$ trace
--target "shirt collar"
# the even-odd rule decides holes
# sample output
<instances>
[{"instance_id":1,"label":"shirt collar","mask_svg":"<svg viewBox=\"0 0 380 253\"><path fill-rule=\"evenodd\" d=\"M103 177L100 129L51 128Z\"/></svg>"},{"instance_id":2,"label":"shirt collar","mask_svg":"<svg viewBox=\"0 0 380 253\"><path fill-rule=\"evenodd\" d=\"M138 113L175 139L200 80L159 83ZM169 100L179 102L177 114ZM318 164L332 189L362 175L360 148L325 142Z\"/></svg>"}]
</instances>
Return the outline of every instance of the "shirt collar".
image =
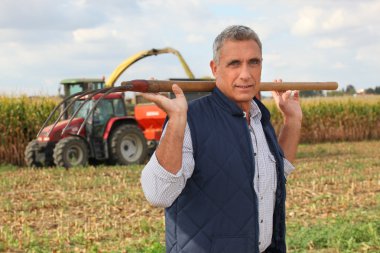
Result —
<instances>
[{"instance_id":1,"label":"shirt collar","mask_svg":"<svg viewBox=\"0 0 380 253\"><path fill-rule=\"evenodd\" d=\"M258 106L254 100L251 100L250 114L250 118L252 119L256 117L258 117L259 120L261 120L262 113L261 112L261 111Z\"/></svg>"}]
</instances>

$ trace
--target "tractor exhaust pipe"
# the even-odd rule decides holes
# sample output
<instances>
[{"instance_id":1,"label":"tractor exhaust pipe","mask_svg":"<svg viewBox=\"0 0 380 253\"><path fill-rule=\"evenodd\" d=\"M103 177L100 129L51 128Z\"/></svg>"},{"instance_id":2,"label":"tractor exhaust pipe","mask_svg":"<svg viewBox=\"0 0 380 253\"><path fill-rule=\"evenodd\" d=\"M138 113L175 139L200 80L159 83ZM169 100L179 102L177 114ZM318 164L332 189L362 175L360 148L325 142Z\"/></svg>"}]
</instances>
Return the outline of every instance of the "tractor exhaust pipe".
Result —
<instances>
[{"instance_id":1,"label":"tractor exhaust pipe","mask_svg":"<svg viewBox=\"0 0 380 253\"><path fill-rule=\"evenodd\" d=\"M167 81L163 80L133 80L131 81L125 81L121 83L121 87L124 87L125 91L147 92L151 93L164 92L172 92L172 84L176 84L185 92L210 92L214 89L215 85L215 81L209 80L211 81L177 81L171 80ZM270 82L260 82L260 91L275 91L298 90L336 90L338 86L338 82L284 82L280 83Z\"/></svg>"}]
</instances>

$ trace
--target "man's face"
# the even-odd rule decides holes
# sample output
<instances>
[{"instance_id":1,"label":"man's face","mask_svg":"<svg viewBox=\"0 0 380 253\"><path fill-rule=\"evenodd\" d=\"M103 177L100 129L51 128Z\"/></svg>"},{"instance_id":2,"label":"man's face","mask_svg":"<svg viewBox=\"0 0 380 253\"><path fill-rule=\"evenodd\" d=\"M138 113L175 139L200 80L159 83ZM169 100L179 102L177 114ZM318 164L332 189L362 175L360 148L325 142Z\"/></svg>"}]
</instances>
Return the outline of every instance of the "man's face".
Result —
<instances>
[{"instance_id":1,"label":"man's face","mask_svg":"<svg viewBox=\"0 0 380 253\"><path fill-rule=\"evenodd\" d=\"M220 50L219 64L211 60L210 66L214 76L216 79L216 86L229 98L240 105L249 104L253 97L258 93L261 75L262 65L262 56L260 48L254 40L240 41L236 41L226 40Z\"/></svg>"}]
</instances>

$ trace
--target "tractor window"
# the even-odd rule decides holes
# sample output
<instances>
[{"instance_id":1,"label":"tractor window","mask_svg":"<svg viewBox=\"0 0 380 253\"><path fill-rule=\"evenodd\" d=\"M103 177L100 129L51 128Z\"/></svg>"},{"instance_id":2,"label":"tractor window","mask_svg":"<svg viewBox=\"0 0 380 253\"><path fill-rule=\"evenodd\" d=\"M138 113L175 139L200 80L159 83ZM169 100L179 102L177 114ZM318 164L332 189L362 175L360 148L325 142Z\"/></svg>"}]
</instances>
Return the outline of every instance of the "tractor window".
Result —
<instances>
[{"instance_id":1,"label":"tractor window","mask_svg":"<svg viewBox=\"0 0 380 253\"><path fill-rule=\"evenodd\" d=\"M94 111L94 123L96 124L103 125L114 115L112 101L108 100L101 100L97 105L96 109Z\"/></svg>"},{"instance_id":2,"label":"tractor window","mask_svg":"<svg viewBox=\"0 0 380 253\"><path fill-rule=\"evenodd\" d=\"M115 116L121 117L126 115L125 110L124 104L122 103L124 103L122 99L115 99L114 101L113 99L113 104L115 111Z\"/></svg>"},{"instance_id":3,"label":"tractor window","mask_svg":"<svg viewBox=\"0 0 380 253\"><path fill-rule=\"evenodd\" d=\"M88 85L88 89L94 90L96 89L100 89L104 88L104 82L95 82L93 83L89 83Z\"/></svg>"},{"instance_id":4,"label":"tractor window","mask_svg":"<svg viewBox=\"0 0 380 253\"><path fill-rule=\"evenodd\" d=\"M83 91L84 89L84 88L83 84L77 84L68 86L69 87L69 91L67 95L66 93L66 96L72 95L72 94Z\"/></svg>"},{"instance_id":5,"label":"tractor window","mask_svg":"<svg viewBox=\"0 0 380 253\"><path fill-rule=\"evenodd\" d=\"M75 117L78 118L85 118L87 115L89 111L92 106L92 105L91 101L88 101L88 102L84 104L76 115ZM82 100L78 100L77 102L76 100L73 106L73 110L72 113L73 113L85 102Z\"/></svg>"}]
</instances>

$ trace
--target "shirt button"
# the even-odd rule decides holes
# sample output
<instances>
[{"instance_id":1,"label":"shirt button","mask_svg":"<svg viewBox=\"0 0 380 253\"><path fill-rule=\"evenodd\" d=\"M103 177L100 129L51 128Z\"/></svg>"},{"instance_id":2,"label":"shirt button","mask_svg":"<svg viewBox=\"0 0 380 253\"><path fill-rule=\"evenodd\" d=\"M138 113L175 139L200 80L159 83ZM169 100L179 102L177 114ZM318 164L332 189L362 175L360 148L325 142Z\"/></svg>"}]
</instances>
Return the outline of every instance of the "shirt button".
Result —
<instances>
[{"instance_id":1,"label":"shirt button","mask_svg":"<svg viewBox=\"0 0 380 253\"><path fill-rule=\"evenodd\" d=\"M263 196L262 197L261 195L260 200L263 200Z\"/></svg>"},{"instance_id":2,"label":"shirt button","mask_svg":"<svg viewBox=\"0 0 380 253\"><path fill-rule=\"evenodd\" d=\"M260 242L257 244L261 245L261 242Z\"/></svg>"},{"instance_id":3,"label":"shirt button","mask_svg":"<svg viewBox=\"0 0 380 253\"><path fill-rule=\"evenodd\" d=\"M263 219L261 219L260 223L263 223Z\"/></svg>"}]
</instances>

